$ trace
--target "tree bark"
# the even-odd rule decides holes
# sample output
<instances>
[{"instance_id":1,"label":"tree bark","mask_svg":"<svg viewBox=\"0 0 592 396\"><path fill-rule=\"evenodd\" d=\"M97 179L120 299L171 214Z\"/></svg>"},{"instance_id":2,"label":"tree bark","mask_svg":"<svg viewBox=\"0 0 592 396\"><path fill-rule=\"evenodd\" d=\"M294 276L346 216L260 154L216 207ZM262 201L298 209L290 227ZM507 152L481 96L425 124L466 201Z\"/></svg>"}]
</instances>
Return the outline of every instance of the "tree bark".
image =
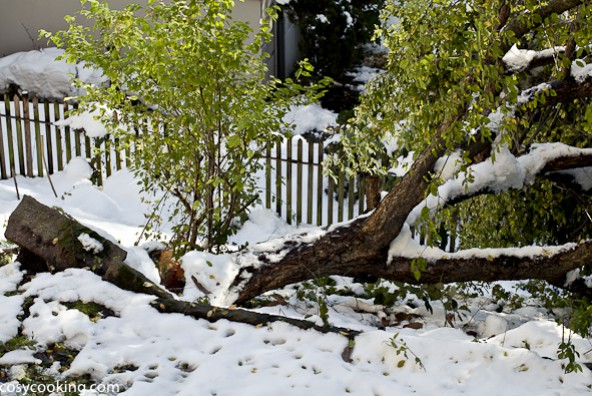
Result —
<instances>
[{"instance_id":1,"label":"tree bark","mask_svg":"<svg viewBox=\"0 0 592 396\"><path fill-rule=\"evenodd\" d=\"M29 196L25 196L10 217L5 234L6 238L20 247L19 261L23 267L32 272L51 271L59 271L71 268L83 268L88 269L110 282L125 290L152 295L158 298L152 302L153 307L164 313L179 313L213 322L223 319L258 326L276 322L284 322L302 329L310 329L325 333L339 333L350 340L343 353L344 359L351 354L354 338L360 332L345 328L321 325L309 321L253 312L246 310L214 307L208 304L183 302L176 300L174 296L148 279L142 274L125 264L126 251L59 210L45 206ZM87 234L104 246L101 252L90 252L85 250L78 237L82 232Z\"/></svg>"},{"instance_id":2,"label":"tree bark","mask_svg":"<svg viewBox=\"0 0 592 396\"><path fill-rule=\"evenodd\" d=\"M572 250L555 255L525 257L508 254L493 257L481 258L470 255L465 256L453 255L429 263L419 280L415 279L412 269L413 258L395 257L389 260L388 252L391 241L396 238L409 213L420 201L424 193L418 193L419 187L427 188L427 182L422 183L414 190L413 183L418 181L417 175L411 174L419 169L414 167L393 189L369 217L357 219L349 224L334 229L312 243L301 243L288 240L283 247L272 252L250 251L237 258L238 264L246 263L241 269L232 286L239 296L235 303L240 304L267 291L313 278L334 275L354 277L374 276L389 280L420 284L480 281L538 279L549 281L553 284L564 284L565 273L589 262L592 258L592 251L588 243L581 244ZM540 170L538 176L546 177L553 172L589 166L592 162L592 153L586 152L548 160ZM462 194L443 205L451 205L481 194L492 194L496 192L486 187L480 190ZM290 251L280 259L273 259L288 247ZM482 150L488 146L477 143L480 148L474 152ZM425 150L424 155L430 155L431 151ZM391 227L385 230L378 227Z\"/></svg>"},{"instance_id":3,"label":"tree bark","mask_svg":"<svg viewBox=\"0 0 592 396\"><path fill-rule=\"evenodd\" d=\"M114 243L106 239L94 231L84 226L66 214L57 209L47 207L29 196L24 196L15 210L10 216L5 233L7 239L20 246L20 252L17 259L25 269L34 273L42 271L60 271L70 268L88 268L105 280L115 284L123 289L155 295L159 297L168 298L170 294L153 283L142 274L123 263L128 253ZM102 251L96 253L86 250L78 238L82 234L87 234L100 243L103 247Z\"/></svg>"}]
</instances>

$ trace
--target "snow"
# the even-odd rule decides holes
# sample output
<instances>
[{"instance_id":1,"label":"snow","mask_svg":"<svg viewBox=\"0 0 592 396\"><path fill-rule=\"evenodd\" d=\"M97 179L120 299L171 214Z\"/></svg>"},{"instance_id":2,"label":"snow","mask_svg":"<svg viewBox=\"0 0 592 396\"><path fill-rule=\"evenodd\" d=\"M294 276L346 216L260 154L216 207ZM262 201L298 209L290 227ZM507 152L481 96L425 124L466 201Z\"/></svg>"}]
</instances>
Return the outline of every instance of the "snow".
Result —
<instances>
[{"instance_id":1,"label":"snow","mask_svg":"<svg viewBox=\"0 0 592 396\"><path fill-rule=\"evenodd\" d=\"M422 257L429 261L433 261L444 258L451 259L484 258L491 259L503 256L508 256L522 258L532 258L536 256L552 256L575 248L577 244L569 243L559 246L529 246L517 248L498 248L468 249L450 253L435 247L431 247L422 245L413 238L409 225L406 223L397 238L391 242L389 250L389 262L395 257L404 257L409 258Z\"/></svg>"},{"instance_id":2,"label":"snow","mask_svg":"<svg viewBox=\"0 0 592 396\"><path fill-rule=\"evenodd\" d=\"M286 395L316 394L391 395L474 394L487 395L530 393L540 395L569 394L589 394L590 372L584 367L584 374L565 374L556 354L557 346L564 335L564 329L549 320L536 309L524 309L522 315L483 311L484 302L476 301L466 319L479 334L477 339L462 332L463 322L456 323L457 328L444 327L446 312L440 303L433 303L433 315L422 306L413 309L403 304L397 310L421 315L422 328L417 330L397 326L379 330L376 326L391 315L369 301L347 296L328 296L330 323L364 331L356 338L350 364L341 355L349 341L341 335L304 331L281 322L259 328L223 320L213 323L176 314L159 314L150 304L154 297L124 291L84 269L69 269L55 274L41 273L17 289L21 294L2 296L0 340L7 341L17 333L19 326L41 346L60 341L80 351L65 374L71 376L88 375L99 384L120 386L125 395L171 395L218 394L275 395L279 390ZM111 239L121 241L128 251L128 262L154 279L157 275L146 252L154 243L132 248L141 227L137 222L148 208L142 203L137 184L129 172L120 172L107 179L103 191L89 184L85 160L75 158L65 171L53 176L62 197L54 198L45 179L18 178L20 189L49 205L58 205L84 223L112 235ZM190 278L195 276L204 288L214 291L212 302L223 303L227 297L215 291L226 288L238 269L231 254L215 255L191 251L180 260L187 276L187 285L181 298L190 302L205 296ZM236 244L250 243L253 249L280 246L274 239L281 237L303 242L322 236L316 228L299 229L286 223L268 210L257 208L234 238ZM263 312L313 320L318 317L317 308L295 298L293 288L279 291L290 305L258 309ZM14 381L24 372L22 364L36 361L32 350L22 348L4 355L0 363L11 366ZM68 308L66 304L77 301L99 303L115 312L115 316L100 318L94 322L77 310ZM4 293L14 292L24 276L17 262L0 268L0 290ZM8 216L17 203L13 182L0 180L0 219ZM425 370L415 362L412 354L406 358L389 345L395 335L420 359ZM590 361L588 342L572 334L572 339L583 361ZM18 318L25 297L33 298L29 316L21 322ZM361 286L339 277L338 282L362 293ZM93 202L112 202L108 211Z\"/></svg>"},{"instance_id":3,"label":"snow","mask_svg":"<svg viewBox=\"0 0 592 396\"><path fill-rule=\"evenodd\" d=\"M587 64L583 59L577 59L572 62L571 67L571 75L577 82L581 83L585 81L588 77L592 76L592 64Z\"/></svg>"},{"instance_id":4,"label":"snow","mask_svg":"<svg viewBox=\"0 0 592 396\"><path fill-rule=\"evenodd\" d=\"M532 61L539 58L545 58L551 56L556 56L561 52L565 52L565 47L559 46L539 51L519 49L515 43L510 50L506 53L502 59L509 71L516 73L526 70Z\"/></svg>"},{"instance_id":5,"label":"snow","mask_svg":"<svg viewBox=\"0 0 592 396\"><path fill-rule=\"evenodd\" d=\"M317 20L322 23L329 23L329 21L326 16L322 14L318 14L317 16L316 14L316 20Z\"/></svg>"},{"instance_id":6,"label":"snow","mask_svg":"<svg viewBox=\"0 0 592 396\"><path fill-rule=\"evenodd\" d=\"M329 127L337 125L337 114L329 110L323 108L317 103L312 104L293 106L284 118L285 122L296 125L293 131L296 134L302 134L313 131L323 131Z\"/></svg>"},{"instance_id":7,"label":"snow","mask_svg":"<svg viewBox=\"0 0 592 396\"><path fill-rule=\"evenodd\" d=\"M102 243L93 238L87 233L83 233L78 236L78 240L82 245L84 250L93 254L97 254L103 251L104 247Z\"/></svg>"},{"instance_id":8,"label":"snow","mask_svg":"<svg viewBox=\"0 0 592 396\"><path fill-rule=\"evenodd\" d=\"M91 111L87 111L71 115L67 118L55 122L55 125L61 127L61 128L70 127L75 130L81 129L85 131L86 136L93 138L102 137L108 134L108 132L104 124L100 120L100 110Z\"/></svg>"},{"instance_id":9,"label":"snow","mask_svg":"<svg viewBox=\"0 0 592 396\"><path fill-rule=\"evenodd\" d=\"M408 215L407 223L412 226L417 222L420 217L422 211L426 206L432 213L440 208L447 202L460 196L475 194L480 191L487 190L494 192L505 191L511 189L519 189L526 185L533 183L537 175L546 164L554 159L561 157L588 155L592 154L592 149L586 148L581 149L569 146L562 143L543 143L531 145L530 152L517 158L510 151L506 145L496 144L492 150L495 159L490 158L480 163L469 167L467 171L459 173L453 178L448 180L438 188L438 194L429 196ZM438 169L449 178L452 173L444 168L442 162L438 162ZM583 188L589 185L591 181L583 179ZM472 182L466 182L472 178Z\"/></svg>"},{"instance_id":10,"label":"snow","mask_svg":"<svg viewBox=\"0 0 592 396\"><path fill-rule=\"evenodd\" d=\"M50 98L62 98L68 96L74 96L80 93L71 83L71 77L77 77L86 83L101 85L105 80L102 72L85 67L84 63L74 65L68 63L64 60L55 60L65 51L55 48L48 48L35 51L20 52L0 58L0 92L7 90L11 84L16 86L32 95Z\"/></svg>"}]
</instances>

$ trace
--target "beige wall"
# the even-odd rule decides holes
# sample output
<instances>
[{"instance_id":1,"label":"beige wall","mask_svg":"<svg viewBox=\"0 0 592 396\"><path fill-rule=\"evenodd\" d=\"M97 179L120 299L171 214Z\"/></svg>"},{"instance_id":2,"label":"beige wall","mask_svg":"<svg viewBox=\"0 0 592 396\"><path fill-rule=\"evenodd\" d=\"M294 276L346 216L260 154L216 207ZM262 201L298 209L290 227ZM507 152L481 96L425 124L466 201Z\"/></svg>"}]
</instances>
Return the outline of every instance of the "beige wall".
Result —
<instances>
[{"instance_id":1,"label":"beige wall","mask_svg":"<svg viewBox=\"0 0 592 396\"><path fill-rule=\"evenodd\" d=\"M80 0L0 0L0 57L20 51L26 51L47 46L46 40L37 41L38 32L41 28L50 31L64 30L67 26L63 16L74 14L80 7ZM262 0L247 0L243 2L237 1L233 18L249 22L255 28L258 24L263 12ZM111 8L120 9L130 3L146 4L148 0L108 0Z\"/></svg>"}]
</instances>

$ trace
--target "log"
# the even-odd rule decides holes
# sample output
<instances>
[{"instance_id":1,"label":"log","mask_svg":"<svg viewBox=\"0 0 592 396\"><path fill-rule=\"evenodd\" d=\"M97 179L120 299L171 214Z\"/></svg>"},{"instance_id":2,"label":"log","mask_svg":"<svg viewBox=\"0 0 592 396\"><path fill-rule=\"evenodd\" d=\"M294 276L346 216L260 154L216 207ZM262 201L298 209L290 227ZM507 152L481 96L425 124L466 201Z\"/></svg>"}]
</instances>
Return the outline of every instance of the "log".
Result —
<instances>
[{"instance_id":1,"label":"log","mask_svg":"<svg viewBox=\"0 0 592 396\"><path fill-rule=\"evenodd\" d=\"M44 271L62 271L68 268L87 268L104 279L124 289L136 292L141 292L163 298L169 298L170 294L152 282L139 272L123 263L128 253L116 244L103 237L93 230L81 224L58 208L50 208L40 203L30 196L24 196L15 210L10 216L5 233L6 239L16 244L21 248L17 260L26 270L32 273ZM103 245L101 251L93 251L85 247L79 238L83 233Z\"/></svg>"},{"instance_id":2,"label":"log","mask_svg":"<svg viewBox=\"0 0 592 396\"><path fill-rule=\"evenodd\" d=\"M258 326L280 321L307 330L314 330L325 333L338 333L350 340L342 354L344 360L349 361L355 337L359 332L351 329L329 326L321 326L309 321L274 315L263 314L242 309L222 308L203 303L179 301L170 293L149 280L142 274L124 263L127 253L124 249L81 224L58 208L50 208L40 203L30 196L25 196L9 218L4 237L21 247L17 259L26 270L35 273L43 271L57 272L70 268L82 268L90 270L105 280L125 290L157 296L152 303L153 307L163 313L178 313L212 322L222 319ZM102 250L96 251L86 248L79 239L80 234L87 234L103 246Z\"/></svg>"}]
</instances>

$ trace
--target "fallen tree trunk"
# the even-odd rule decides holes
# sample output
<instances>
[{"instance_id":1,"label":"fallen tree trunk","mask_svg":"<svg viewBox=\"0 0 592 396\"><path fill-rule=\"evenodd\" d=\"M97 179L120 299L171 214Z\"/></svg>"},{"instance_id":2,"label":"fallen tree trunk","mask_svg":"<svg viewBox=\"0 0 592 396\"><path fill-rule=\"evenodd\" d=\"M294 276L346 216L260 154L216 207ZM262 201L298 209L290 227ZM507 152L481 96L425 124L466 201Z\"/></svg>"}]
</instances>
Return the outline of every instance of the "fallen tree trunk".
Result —
<instances>
[{"instance_id":1,"label":"fallen tree trunk","mask_svg":"<svg viewBox=\"0 0 592 396\"><path fill-rule=\"evenodd\" d=\"M284 322L305 330L310 329L325 333L338 333L351 340L343 354L345 360L350 354L353 340L359 332L349 329L331 326L321 326L309 321L258 313L241 309L221 308L202 303L192 303L176 300L173 295L151 281L139 272L125 264L126 251L56 208L50 208L26 195L10 216L4 237L21 247L17 259L25 270L35 273L45 271L60 271L70 268L82 268L90 270L105 280L129 291L153 295L158 298L151 304L162 313L179 313L213 322L223 319L257 326L277 322ZM93 247L102 246L93 250L83 241L88 241L87 237L80 237L85 234L97 243Z\"/></svg>"}]
</instances>

